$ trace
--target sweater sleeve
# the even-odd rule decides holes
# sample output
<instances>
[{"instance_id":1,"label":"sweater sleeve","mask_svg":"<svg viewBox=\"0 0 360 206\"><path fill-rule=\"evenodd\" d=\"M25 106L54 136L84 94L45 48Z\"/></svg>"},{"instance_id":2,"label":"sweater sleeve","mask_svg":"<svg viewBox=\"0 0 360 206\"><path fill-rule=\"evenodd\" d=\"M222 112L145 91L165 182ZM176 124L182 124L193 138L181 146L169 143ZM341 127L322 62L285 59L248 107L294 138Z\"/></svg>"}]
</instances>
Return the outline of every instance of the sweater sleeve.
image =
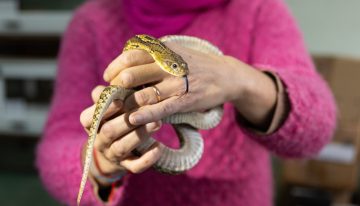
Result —
<instances>
[{"instance_id":1,"label":"sweater sleeve","mask_svg":"<svg viewBox=\"0 0 360 206\"><path fill-rule=\"evenodd\" d=\"M80 9L75 14L69 25L62 41L58 62L58 68L56 80L55 90L50 111L43 135L37 149L37 158L36 162L42 181L49 193L62 203L68 205L76 205L76 199L80 183L82 173L81 154L81 149L87 139L87 135L80 123L79 118L81 111L92 104L90 95L92 89L99 83L99 79L96 69L97 62L96 57L94 39L94 32L89 21ZM101 204L92 185L88 180L82 200L82 205L99 205ZM118 188L110 205L117 205L123 188Z\"/></svg>"},{"instance_id":2,"label":"sweater sleeve","mask_svg":"<svg viewBox=\"0 0 360 206\"><path fill-rule=\"evenodd\" d=\"M283 83L289 103L289 111L282 125L272 134L260 135L245 129L248 135L278 155L286 157L308 157L317 153L331 138L335 127L336 115L335 103L332 95L328 87L315 69L310 56L307 51L297 24L282 0L263 0L257 11L253 33L252 49L250 59L250 64L256 68L272 72L278 76Z\"/></svg>"}]
</instances>

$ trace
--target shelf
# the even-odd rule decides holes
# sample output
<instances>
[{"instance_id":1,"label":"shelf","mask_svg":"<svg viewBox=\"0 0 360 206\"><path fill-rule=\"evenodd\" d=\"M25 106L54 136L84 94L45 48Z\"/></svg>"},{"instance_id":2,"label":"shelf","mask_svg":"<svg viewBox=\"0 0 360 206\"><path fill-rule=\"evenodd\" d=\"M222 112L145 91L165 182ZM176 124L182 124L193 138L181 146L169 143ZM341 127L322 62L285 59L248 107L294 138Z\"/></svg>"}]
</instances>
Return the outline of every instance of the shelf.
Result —
<instances>
[{"instance_id":1,"label":"shelf","mask_svg":"<svg viewBox=\"0 0 360 206\"><path fill-rule=\"evenodd\" d=\"M0 117L0 134L24 135L25 136L38 137L41 135L46 118L49 110L48 106L29 106L21 103L21 101L18 102L10 101L5 105L5 109L2 113Z\"/></svg>"},{"instance_id":2,"label":"shelf","mask_svg":"<svg viewBox=\"0 0 360 206\"><path fill-rule=\"evenodd\" d=\"M56 61L53 59L29 59L7 58L0 58L0 134L7 134L39 137L42 132L49 108L49 104L40 103L34 104L25 101L26 97L22 98L9 98L6 94L6 81L12 79L18 79L26 81L50 80L51 81L55 79L56 73ZM31 90L31 88L26 87L25 90Z\"/></svg>"},{"instance_id":3,"label":"shelf","mask_svg":"<svg viewBox=\"0 0 360 206\"><path fill-rule=\"evenodd\" d=\"M21 11L15 0L10 1L0 1L0 35L25 36L29 35L34 36L61 36L65 29L72 16L72 12L68 10L62 11L58 10L58 11L45 10L35 11Z\"/></svg>"},{"instance_id":4,"label":"shelf","mask_svg":"<svg viewBox=\"0 0 360 206\"><path fill-rule=\"evenodd\" d=\"M13 78L30 79L54 79L56 74L56 59L30 59L8 58L0 58L0 75L4 78L9 77Z\"/></svg>"}]
</instances>

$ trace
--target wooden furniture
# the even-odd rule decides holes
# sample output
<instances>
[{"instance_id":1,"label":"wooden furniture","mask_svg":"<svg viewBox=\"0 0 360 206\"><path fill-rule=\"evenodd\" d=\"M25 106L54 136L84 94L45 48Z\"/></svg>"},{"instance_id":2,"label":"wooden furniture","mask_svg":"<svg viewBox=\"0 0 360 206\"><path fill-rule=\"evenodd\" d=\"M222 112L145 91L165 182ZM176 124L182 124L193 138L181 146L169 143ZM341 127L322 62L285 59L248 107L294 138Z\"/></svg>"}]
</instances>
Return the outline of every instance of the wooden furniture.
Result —
<instances>
[{"instance_id":1,"label":"wooden furniture","mask_svg":"<svg viewBox=\"0 0 360 206\"><path fill-rule=\"evenodd\" d=\"M342 154L328 154L336 158L334 160L328 159L325 157L318 159L316 158L308 160L284 160L283 164L282 181L285 186L300 186L323 189L331 193L333 203L349 203L352 195L358 186L360 154L360 85L360 60L336 57L316 57L315 62L319 71L326 80L331 88L337 101L338 113L337 128L332 143L333 145L345 148L345 152L352 152L354 158L341 161L337 160L337 156Z\"/></svg>"}]
</instances>

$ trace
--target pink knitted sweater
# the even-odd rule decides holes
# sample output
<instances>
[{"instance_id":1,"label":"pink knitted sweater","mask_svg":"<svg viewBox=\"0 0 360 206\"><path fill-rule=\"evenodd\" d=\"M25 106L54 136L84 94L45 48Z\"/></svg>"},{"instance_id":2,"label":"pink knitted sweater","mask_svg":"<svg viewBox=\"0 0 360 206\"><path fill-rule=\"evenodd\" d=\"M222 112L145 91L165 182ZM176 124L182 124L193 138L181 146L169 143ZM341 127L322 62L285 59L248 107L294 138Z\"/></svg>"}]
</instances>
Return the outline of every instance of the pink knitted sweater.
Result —
<instances>
[{"instance_id":1,"label":"pink knitted sweater","mask_svg":"<svg viewBox=\"0 0 360 206\"><path fill-rule=\"evenodd\" d=\"M274 72L281 79L288 95L291 109L283 125L274 133L262 136L252 132L236 122L234 107L226 103L224 117L219 127L206 131L201 131L205 142L204 155L197 166L184 174L173 176L158 173L150 169L142 174L130 175L116 191L109 205L128 206L136 205L147 206L153 205L240 206L272 206L272 179L269 156L271 152L284 157L307 157L313 155L328 142L335 124L335 108L332 96L324 82L316 72L306 49L300 32L293 18L281 0L232 0L226 7L201 14L180 33L195 36L208 40L219 47L225 54L233 56L255 67ZM121 53L125 41L134 35L127 26L121 13L120 0L98 0L85 3L75 14L64 36L59 58L59 66L55 94L43 137L37 149L37 165L45 187L57 200L67 205L75 205L82 169L80 157L82 145L87 141L87 135L79 122L80 111L92 104L90 93L96 85L103 84L102 75L109 62ZM92 185L88 182L82 202L84 206L101 204L93 190ZM162 141L173 145L177 138L170 138L174 133L168 126L164 126L156 135Z\"/></svg>"}]
</instances>

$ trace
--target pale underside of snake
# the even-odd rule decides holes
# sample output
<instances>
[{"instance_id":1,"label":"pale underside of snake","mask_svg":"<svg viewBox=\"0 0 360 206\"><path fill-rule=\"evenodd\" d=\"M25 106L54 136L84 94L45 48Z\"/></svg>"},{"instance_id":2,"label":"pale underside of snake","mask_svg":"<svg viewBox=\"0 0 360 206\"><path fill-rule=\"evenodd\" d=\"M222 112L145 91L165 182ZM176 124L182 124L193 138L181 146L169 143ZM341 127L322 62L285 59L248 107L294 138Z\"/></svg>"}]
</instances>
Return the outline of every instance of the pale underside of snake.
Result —
<instances>
[{"instance_id":1,"label":"pale underside of snake","mask_svg":"<svg viewBox=\"0 0 360 206\"><path fill-rule=\"evenodd\" d=\"M223 112L222 105L203 112L176 113L161 120L162 122L172 124L178 136L180 143L179 149L164 147L163 152L160 158L153 167L157 170L164 173L175 174L184 172L195 166L201 158L203 151L203 140L197 129L209 129L215 127L221 120ZM147 35L136 35L125 43L124 51L135 49L140 49L144 50L150 54L163 71L167 72L175 76L182 77L189 74L188 66L185 61L181 57L165 46L164 42L174 42L182 46L192 49L211 54L222 55L222 52L216 47L204 40L195 37L174 35L167 36L157 39ZM112 85L107 87L103 90L97 103L90 128L85 157L85 161L83 171L81 182L77 199L77 205L80 205L81 198L84 190L91 164L92 164L94 143L103 116L107 109L114 100L119 100L124 101L127 97L135 92L135 90L123 88L119 86ZM144 142L136 148L136 153L144 153L156 140L150 137L147 141Z\"/></svg>"}]
</instances>

